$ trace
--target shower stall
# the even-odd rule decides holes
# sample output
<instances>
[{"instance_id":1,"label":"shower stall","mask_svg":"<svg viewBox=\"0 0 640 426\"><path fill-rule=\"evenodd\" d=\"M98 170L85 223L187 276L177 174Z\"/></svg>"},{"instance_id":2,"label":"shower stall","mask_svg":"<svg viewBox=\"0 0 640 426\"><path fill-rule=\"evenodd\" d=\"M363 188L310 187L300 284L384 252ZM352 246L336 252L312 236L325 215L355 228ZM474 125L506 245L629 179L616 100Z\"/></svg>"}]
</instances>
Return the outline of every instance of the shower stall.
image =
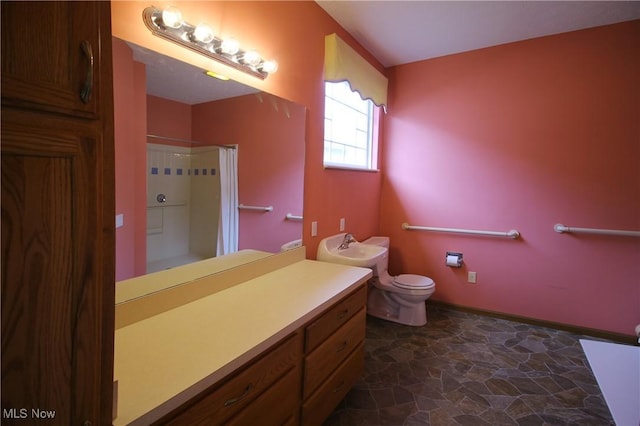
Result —
<instances>
[{"instance_id":1,"label":"shower stall","mask_svg":"<svg viewBox=\"0 0 640 426\"><path fill-rule=\"evenodd\" d=\"M154 272L213 257L237 250L237 245L233 247L233 236L238 234L237 220L233 221L233 212L237 218L237 165L236 150L232 147L209 146L197 147L188 147L147 143L147 273ZM230 238L232 244L223 245L221 241L228 242Z\"/></svg>"}]
</instances>

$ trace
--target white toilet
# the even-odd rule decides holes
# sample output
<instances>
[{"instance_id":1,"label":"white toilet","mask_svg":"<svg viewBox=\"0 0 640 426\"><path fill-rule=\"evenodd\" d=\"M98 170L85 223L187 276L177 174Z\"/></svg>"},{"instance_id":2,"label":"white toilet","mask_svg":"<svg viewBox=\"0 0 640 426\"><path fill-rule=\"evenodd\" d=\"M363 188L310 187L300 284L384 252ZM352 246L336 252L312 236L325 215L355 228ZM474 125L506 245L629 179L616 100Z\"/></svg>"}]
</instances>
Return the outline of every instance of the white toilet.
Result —
<instances>
[{"instance_id":1,"label":"white toilet","mask_svg":"<svg viewBox=\"0 0 640 426\"><path fill-rule=\"evenodd\" d=\"M435 284L432 279L421 275L403 274L394 277L388 274L388 260L389 238L377 236L369 238L361 243L386 247L387 251L373 271L374 276L370 281L368 292L367 313L372 316L411 326L421 326L427 323L425 301L435 292Z\"/></svg>"}]
</instances>

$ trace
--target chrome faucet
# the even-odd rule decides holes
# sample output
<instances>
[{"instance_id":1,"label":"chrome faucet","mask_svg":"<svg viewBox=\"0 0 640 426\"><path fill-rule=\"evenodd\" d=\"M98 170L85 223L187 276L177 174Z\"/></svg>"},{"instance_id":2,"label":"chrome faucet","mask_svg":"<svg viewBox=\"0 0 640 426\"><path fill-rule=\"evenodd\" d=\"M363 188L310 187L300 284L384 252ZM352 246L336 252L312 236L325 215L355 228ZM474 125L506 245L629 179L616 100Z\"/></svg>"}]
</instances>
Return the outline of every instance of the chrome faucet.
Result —
<instances>
[{"instance_id":1,"label":"chrome faucet","mask_svg":"<svg viewBox=\"0 0 640 426\"><path fill-rule=\"evenodd\" d=\"M339 250L343 250L348 248L350 243L358 242L356 240L351 233L347 233L344 237L344 238L342 242L338 247Z\"/></svg>"}]
</instances>

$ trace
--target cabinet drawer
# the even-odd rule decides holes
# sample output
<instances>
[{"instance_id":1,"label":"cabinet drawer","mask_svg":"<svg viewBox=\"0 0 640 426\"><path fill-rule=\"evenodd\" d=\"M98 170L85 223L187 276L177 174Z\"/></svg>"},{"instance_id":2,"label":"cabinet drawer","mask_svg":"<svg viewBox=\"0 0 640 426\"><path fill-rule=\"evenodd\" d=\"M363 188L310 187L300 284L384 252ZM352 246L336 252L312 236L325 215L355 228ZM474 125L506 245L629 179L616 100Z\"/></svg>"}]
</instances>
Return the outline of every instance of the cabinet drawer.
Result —
<instances>
[{"instance_id":1,"label":"cabinet drawer","mask_svg":"<svg viewBox=\"0 0 640 426\"><path fill-rule=\"evenodd\" d=\"M238 426L245 425L249 426L260 425L283 425L289 423L296 424L300 401L299 395L300 377L300 368L292 370L284 377L233 418L224 423L228 426Z\"/></svg>"},{"instance_id":2,"label":"cabinet drawer","mask_svg":"<svg viewBox=\"0 0 640 426\"><path fill-rule=\"evenodd\" d=\"M303 404L302 417L302 425L321 425L353 386L360 376L364 368L364 342L361 342L358 346L347 359L327 380L307 402Z\"/></svg>"},{"instance_id":3,"label":"cabinet drawer","mask_svg":"<svg viewBox=\"0 0 640 426\"><path fill-rule=\"evenodd\" d=\"M304 398L309 397L331 372L337 368L342 362L364 339L365 335L366 317L366 313L365 309L361 309L358 313L306 357L304 372Z\"/></svg>"},{"instance_id":4,"label":"cabinet drawer","mask_svg":"<svg viewBox=\"0 0 640 426\"><path fill-rule=\"evenodd\" d=\"M158 424L180 425L191 424L202 424L211 425L224 423L228 418L238 413L286 374L293 369L300 370L300 360L302 356L300 333L296 333L257 360L242 368L226 382L202 393L203 397L176 416L171 415L167 416L168 422L163 419ZM299 387L295 387L296 399L299 394ZM295 376L299 377L299 373Z\"/></svg>"},{"instance_id":5,"label":"cabinet drawer","mask_svg":"<svg viewBox=\"0 0 640 426\"><path fill-rule=\"evenodd\" d=\"M345 323L357 312L366 305L366 286L362 285L361 287L331 308L324 314L310 325L306 327L305 340L305 353L309 353L321 343L336 330Z\"/></svg>"}]
</instances>

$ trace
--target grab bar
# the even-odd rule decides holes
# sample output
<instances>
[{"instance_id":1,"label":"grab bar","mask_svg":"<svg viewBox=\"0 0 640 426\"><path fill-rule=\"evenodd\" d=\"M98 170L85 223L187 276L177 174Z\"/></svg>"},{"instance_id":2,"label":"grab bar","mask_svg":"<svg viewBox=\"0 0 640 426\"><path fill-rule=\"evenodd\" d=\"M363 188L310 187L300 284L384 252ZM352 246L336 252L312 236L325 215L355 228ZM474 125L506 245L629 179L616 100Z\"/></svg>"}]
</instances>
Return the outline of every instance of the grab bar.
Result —
<instances>
[{"instance_id":1,"label":"grab bar","mask_svg":"<svg viewBox=\"0 0 640 426\"><path fill-rule=\"evenodd\" d=\"M273 211L273 206L251 206L242 204L238 204L238 209L248 210L267 211Z\"/></svg>"},{"instance_id":2,"label":"grab bar","mask_svg":"<svg viewBox=\"0 0 640 426\"><path fill-rule=\"evenodd\" d=\"M303 216L294 215L290 213L287 213L285 217L286 220L298 221L302 221L303 220Z\"/></svg>"},{"instance_id":3,"label":"grab bar","mask_svg":"<svg viewBox=\"0 0 640 426\"><path fill-rule=\"evenodd\" d=\"M406 222L402 224L402 229L407 230L419 230L439 232L469 234L491 236L507 237L509 238L516 239L520 237L520 233L516 230L511 230L507 232L488 231L478 230L474 230L451 228L428 227L420 226L416 226L410 225Z\"/></svg>"},{"instance_id":4,"label":"grab bar","mask_svg":"<svg viewBox=\"0 0 640 426\"><path fill-rule=\"evenodd\" d=\"M617 230L589 228L571 227L559 224L554 225L554 230L559 233L569 232L570 233L583 233L604 235L625 236L636 237L640 237L640 231Z\"/></svg>"}]
</instances>

